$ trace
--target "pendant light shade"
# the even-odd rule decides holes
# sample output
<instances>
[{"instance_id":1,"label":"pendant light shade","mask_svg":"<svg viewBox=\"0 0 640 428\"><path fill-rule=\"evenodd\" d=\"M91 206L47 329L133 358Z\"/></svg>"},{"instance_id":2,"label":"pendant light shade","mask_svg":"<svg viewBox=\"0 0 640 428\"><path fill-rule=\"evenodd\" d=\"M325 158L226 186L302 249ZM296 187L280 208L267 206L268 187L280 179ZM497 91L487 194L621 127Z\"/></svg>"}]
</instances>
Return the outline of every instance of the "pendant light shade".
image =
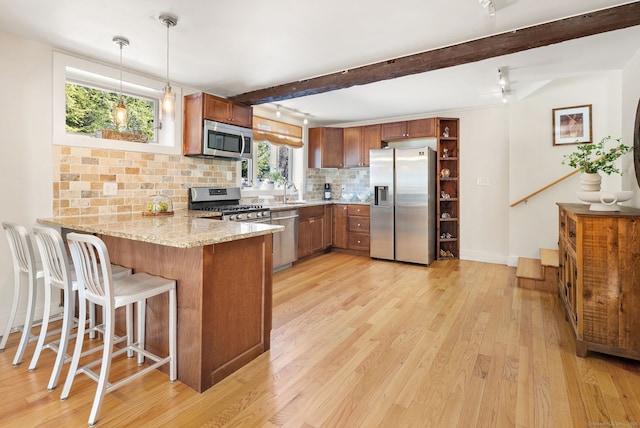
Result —
<instances>
[{"instance_id":1,"label":"pendant light shade","mask_svg":"<svg viewBox=\"0 0 640 428\"><path fill-rule=\"evenodd\" d=\"M129 45L129 40L123 37L117 36L112 39L114 44L120 47L120 86L119 97L118 102L113 112L114 118L115 123L118 130L122 130L126 129L127 125L127 111L126 107L122 93L122 51L123 47Z\"/></svg>"},{"instance_id":2,"label":"pendant light shade","mask_svg":"<svg viewBox=\"0 0 640 428\"><path fill-rule=\"evenodd\" d=\"M170 14L161 14L159 20L167 27L167 44L166 42L167 53L166 57L167 63L166 67L167 73L166 83L163 96L162 103L163 120L165 119L173 121L175 118L175 95L172 91L169 78L169 29L177 24L178 17Z\"/></svg>"}]
</instances>

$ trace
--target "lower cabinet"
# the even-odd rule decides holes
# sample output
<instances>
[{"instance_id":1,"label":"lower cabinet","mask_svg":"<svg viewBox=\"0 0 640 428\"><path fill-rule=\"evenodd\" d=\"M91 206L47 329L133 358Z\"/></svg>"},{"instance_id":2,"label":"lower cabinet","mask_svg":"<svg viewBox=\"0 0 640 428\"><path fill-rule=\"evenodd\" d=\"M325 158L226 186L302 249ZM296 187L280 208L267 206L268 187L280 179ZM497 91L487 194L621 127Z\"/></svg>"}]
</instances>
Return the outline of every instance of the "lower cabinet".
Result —
<instances>
[{"instance_id":1,"label":"lower cabinet","mask_svg":"<svg viewBox=\"0 0 640 428\"><path fill-rule=\"evenodd\" d=\"M564 304L567 318L573 328L576 339L576 355L585 357L588 350L640 360L640 271L637 267L640 256L640 209L619 206L620 211L611 212L591 211L588 205L559 203L559 273L558 292Z\"/></svg>"},{"instance_id":2,"label":"lower cabinet","mask_svg":"<svg viewBox=\"0 0 640 428\"><path fill-rule=\"evenodd\" d=\"M367 255L369 254L370 242L370 207L367 205L351 204L340 204L334 206L333 248L352 250Z\"/></svg>"},{"instance_id":3,"label":"lower cabinet","mask_svg":"<svg viewBox=\"0 0 640 428\"><path fill-rule=\"evenodd\" d=\"M311 255L316 252L324 250L332 244L331 230L332 218L331 206L318 205L320 206L302 207L298 208L298 259Z\"/></svg>"}]
</instances>

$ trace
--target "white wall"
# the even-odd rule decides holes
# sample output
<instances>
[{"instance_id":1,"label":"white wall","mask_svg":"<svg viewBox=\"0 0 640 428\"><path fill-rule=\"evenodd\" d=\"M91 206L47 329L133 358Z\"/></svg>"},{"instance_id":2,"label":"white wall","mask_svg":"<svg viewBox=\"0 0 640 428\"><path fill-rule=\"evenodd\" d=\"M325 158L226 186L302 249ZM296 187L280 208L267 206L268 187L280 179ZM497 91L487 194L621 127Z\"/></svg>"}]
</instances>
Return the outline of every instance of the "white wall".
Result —
<instances>
[{"instance_id":1,"label":"white wall","mask_svg":"<svg viewBox=\"0 0 640 428\"><path fill-rule=\"evenodd\" d=\"M622 96L622 137L624 142L628 145L633 145L635 120L640 101L640 49L628 63L627 63L622 72L622 87L624 88ZM622 180L624 190L635 190L634 197L629 205L640 208L640 192L633 163L633 155L625 156L623 164L623 173Z\"/></svg>"},{"instance_id":2,"label":"white wall","mask_svg":"<svg viewBox=\"0 0 640 428\"><path fill-rule=\"evenodd\" d=\"M2 131L0 139L0 187L1 191L0 220L20 223L30 229L38 217L50 217L52 213L52 186L53 174L52 170L51 123L51 67L52 57L51 48L0 32L0 80L3 84L4 103L0 103L0 116L2 120ZM4 230L0 239L0 329L3 329L7 322L13 290L13 268ZM17 324L22 325L24 317L24 308L27 300L23 298ZM40 302L37 314L42 312L42 306Z\"/></svg>"},{"instance_id":3,"label":"white wall","mask_svg":"<svg viewBox=\"0 0 640 428\"><path fill-rule=\"evenodd\" d=\"M508 225L509 219L508 197L509 193L509 137L508 133L509 111L508 105L490 108L450 112L444 116L460 117L460 239L461 251L459 256L463 259L505 264L509 253ZM477 186L477 178L488 178L489 186Z\"/></svg>"},{"instance_id":4,"label":"white wall","mask_svg":"<svg viewBox=\"0 0 640 428\"><path fill-rule=\"evenodd\" d=\"M553 146L552 133L552 109L592 104L593 141L598 141L605 136L620 137L622 132L621 117L622 74L619 70L604 73L554 81L543 87L527 98L511 104L509 130L510 145L509 170L509 200L514 202L571 172L572 168L561 164L563 155L575 150L575 145ZM510 209L509 231L510 265L515 265L518 257L539 257L539 248L557 248L558 232L556 202L579 202L576 196L579 178L577 174L571 178L532 198L526 203ZM603 189L620 190L621 186L620 176L603 177Z\"/></svg>"}]
</instances>

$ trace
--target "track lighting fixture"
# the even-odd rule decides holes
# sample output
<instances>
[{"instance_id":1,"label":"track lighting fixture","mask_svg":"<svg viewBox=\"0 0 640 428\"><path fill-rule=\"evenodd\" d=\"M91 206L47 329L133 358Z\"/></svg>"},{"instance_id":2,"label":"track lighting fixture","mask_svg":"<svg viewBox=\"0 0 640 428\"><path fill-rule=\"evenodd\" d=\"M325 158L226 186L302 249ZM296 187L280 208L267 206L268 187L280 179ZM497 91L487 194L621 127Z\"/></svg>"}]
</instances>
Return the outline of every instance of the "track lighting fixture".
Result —
<instances>
[{"instance_id":1,"label":"track lighting fixture","mask_svg":"<svg viewBox=\"0 0 640 428\"><path fill-rule=\"evenodd\" d=\"M172 91L169 78L169 29L177 24L178 19L176 16L169 14L161 14L159 20L167 27L166 58L166 71L167 75L162 102L163 119L174 120L175 116L175 95Z\"/></svg>"},{"instance_id":2,"label":"track lighting fixture","mask_svg":"<svg viewBox=\"0 0 640 428\"><path fill-rule=\"evenodd\" d=\"M307 125L309 121L308 120L308 114L304 114L303 124L306 125Z\"/></svg>"},{"instance_id":3,"label":"track lighting fixture","mask_svg":"<svg viewBox=\"0 0 640 428\"><path fill-rule=\"evenodd\" d=\"M507 72L506 67L502 67L497 69L498 75L498 87L499 85L501 92L502 100L503 104L508 102L507 96L509 91L507 90L508 80L506 74Z\"/></svg>"},{"instance_id":4,"label":"track lighting fixture","mask_svg":"<svg viewBox=\"0 0 640 428\"><path fill-rule=\"evenodd\" d=\"M123 47L129 45L129 40L123 37L115 36L112 40L120 49L120 88L118 102L113 112L115 122L118 130L122 130L126 128L127 124L127 111L122 92L122 51Z\"/></svg>"},{"instance_id":5,"label":"track lighting fixture","mask_svg":"<svg viewBox=\"0 0 640 428\"><path fill-rule=\"evenodd\" d=\"M495 10L495 6L492 0L479 0L480 5L484 8L485 8L489 16L494 16L496 11Z\"/></svg>"},{"instance_id":6,"label":"track lighting fixture","mask_svg":"<svg viewBox=\"0 0 640 428\"><path fill-rule=\"evenodd\" d=\"M276 117L281 117L281 115L280 106L278 105L276 105Z\"/></svg>"}]
</instances>

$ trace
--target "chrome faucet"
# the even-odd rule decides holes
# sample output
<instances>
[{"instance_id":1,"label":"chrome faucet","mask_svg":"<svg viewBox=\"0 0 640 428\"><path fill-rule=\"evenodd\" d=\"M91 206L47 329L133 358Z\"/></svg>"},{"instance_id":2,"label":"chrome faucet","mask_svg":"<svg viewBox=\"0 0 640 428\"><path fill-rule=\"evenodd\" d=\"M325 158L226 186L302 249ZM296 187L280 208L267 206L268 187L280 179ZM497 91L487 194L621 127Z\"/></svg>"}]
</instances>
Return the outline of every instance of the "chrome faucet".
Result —
<instances>
[{"instance_id":1,"label":"chrome faucet","mask_svg":"<svg viewBox=\"0 0 640 428\"><path fill-rule=\"evenodd\" d=\"M295 185L292 181L286 180L284 184L284 196L283 203L286 204L287 202L287 189L290 185L292 187L294 192L297 192L297 189Z\"/></svg>"}]
</instances>

